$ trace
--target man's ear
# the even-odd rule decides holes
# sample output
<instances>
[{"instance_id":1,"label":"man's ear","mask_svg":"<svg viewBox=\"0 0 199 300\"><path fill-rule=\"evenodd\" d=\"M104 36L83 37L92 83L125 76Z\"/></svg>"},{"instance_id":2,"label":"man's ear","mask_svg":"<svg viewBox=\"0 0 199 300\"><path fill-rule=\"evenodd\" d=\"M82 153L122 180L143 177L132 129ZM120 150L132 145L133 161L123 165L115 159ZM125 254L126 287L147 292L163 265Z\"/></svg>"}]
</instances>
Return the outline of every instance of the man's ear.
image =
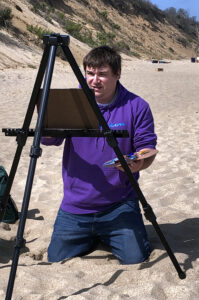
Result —
<instances>
[{"instance_id":1,"label":"man's ear","mask_svg":"<svg viewBox=\"0 0 199 300\"><path fill-rule=\"evenodd\" d=\"M121 70L119 70L116 76L117 76L117 80L119 80L121 76Z\"/></svg>"}]
</instances>

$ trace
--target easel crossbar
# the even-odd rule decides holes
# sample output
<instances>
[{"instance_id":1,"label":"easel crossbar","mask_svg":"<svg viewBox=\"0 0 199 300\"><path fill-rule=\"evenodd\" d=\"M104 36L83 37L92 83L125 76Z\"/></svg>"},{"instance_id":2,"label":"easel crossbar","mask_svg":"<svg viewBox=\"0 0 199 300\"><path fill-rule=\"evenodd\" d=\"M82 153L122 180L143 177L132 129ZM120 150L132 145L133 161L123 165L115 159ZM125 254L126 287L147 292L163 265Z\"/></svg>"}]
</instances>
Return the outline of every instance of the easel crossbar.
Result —
<instances>
[{"instance_id":1,"label":"easel crossbar","mask_svg":"<svg viewBox=\"0 0 199 300\"><path fill-rule=\"evenodd\" d=\"M102 131L104 130L90 129L55 129L51 128L53 129L43 129L42 132L42 136L61 137L63 138L68 137L106 137L106 132ZM3 128L2 131L5 135L6 136L22 136L26 135L27 136L34 137L35 133L35 129L30 129L26 132L23 131L23 129L15 128ZM124 138L129 137L129 134L127 130L111 130L111 132L115 138Z\"/></svg>"}]
</instances>

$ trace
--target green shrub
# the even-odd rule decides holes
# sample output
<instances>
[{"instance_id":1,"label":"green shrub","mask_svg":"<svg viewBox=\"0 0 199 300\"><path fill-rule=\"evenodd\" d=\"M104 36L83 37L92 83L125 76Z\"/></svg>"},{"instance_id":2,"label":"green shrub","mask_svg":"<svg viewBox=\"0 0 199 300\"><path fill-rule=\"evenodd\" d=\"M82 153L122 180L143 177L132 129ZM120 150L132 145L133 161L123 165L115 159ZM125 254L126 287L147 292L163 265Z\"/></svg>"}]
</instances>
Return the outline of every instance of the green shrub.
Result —
<instances>
[{"instance_id":1,"label":"green shrub","mask_svg":"<svg viewBox=\"0 0 199 300\"><path fill-rule=\"evenodd\" d=\"M37 13L38 13L40 9L40 5L38 4L37 4L33 5L33 7L31 9L32 12Z\"/></svg>"},{"instance_id":2,"label":"green shrub","mask_svg":"<svg viewBox=\"0 0 199 300\"><path fill-rule=\"evenodd\" d=\"M72 22L74 21L67 20L65 25L66 31L74 37L78 39L79 39L81 35L80 32L82 28L82 25L78 23Z\"/></svg>"},{"instance_id":3,"label":"green shrub","mask_svg":"<svg viewBox=\"0 0 199 300\"><path fill-rule=\"evenodd\" d=\"M106 10L104 11L99 12L102 17L107 20L108 18L108 14Z\"/></svg>"},{"instance_id":4,"label":"green shrub","mask_svg":"<svg viewBox=\"0 0 199 300\"><path fill-rule=\"evenodd\" d=\"M135 52L131 52L132 55L138 58L140 58L141 57L139 53Z\"/></svg>"},{"instance_id":5,"label":"green shrub","mask_svg":"<svg viewBox=\"0 0 199 300\"><path fill-rule=\"evenodd\" d=\"M40 39L44 38L43 37L43 35L47 34L51 34L52 32L47 29L41 27L37 25L35 26L31 25L27 25L27 30L31 32L32 33L36 34L39 38Z\"/></svg>"},{"instance_id":6,"label":"green shrub","mask_svg":"<svg viewBox=\"0 0 199 300\"><path fill-rule=\"evenodd\" d=\"M115 34L110 32L106 33L105 31L99 31L101 32L97 32L97 40L98 45L103 45L108 44L112 45L113 43L113 41L116 36Z\"/></svg>"},{"instance_id":7,"label":"green shrub","mask_svg":"<svg viewBox=\"0 0 199 300\"><path fill-rule=\"evenodd\" d=\"M60 12L58 13L59 19L64 20L65 18L65 16L63 12Z\"/></svg>"},{"instance_id":8,"label":"green shrub","mask_svg":"<svg viewBox=\"0 0 199 300\"><path fill-rule=\"evenodd\" d=\"M113 22L111 22L111 26L112 25L114 29L119 30L121 29L120 25L117 24Z\"/></svg>"},{"instance_id":9,"label":"green shrub","mask_svg":"<svg viewBox=\"0 0 199 300\"><path fill-rule=\"evenodd\" d=\"M9 25L10 21L12 18L11 12L12 12L10 8L2 8L4 9L0 9L0 27L5 27Z\"/></svg>"},{"instance_id":10,"label":"green shrub","mask_svg":"<svg viewBox=\"0 0 199 300\"><path fill-rule=\"evenodd\" d=\"M106 38L106 34L103 32L97 32L97 37L98 43L102 45L107 43L105 42L107 41Z\"/></svg>"},{"instance_id":11,"label":"green shrub","mask_svg":"<svg viewBox=\"0 0 199 300\"><path fill-rule=\"evenodd\" d=\"M83 32L81 32L82 28L82 25L78 23L76 23L70 20L67 20L65 24L65 28L68 33L75 38L87 44L91 47L96 46L96 44L93 39L92 34L92 32L90 30L86 29L85 28Z\"/></svg>"},{"instance_id":12,"label":"green shrub","mask_svg":"<svg viewBox=\"0 0 199 300\"><path fill-rule=\"evenodd\" d=\"M93 41L92 33L89 31L85 33L81 35L81 36L80 40L85 43L89 45L91 47L97 46L96 45L96 44L94 40Z\"/></svg>"},{"instance_id":13,"label":"green shrub","mask_svg":"<svg viewBox=\"0 0 199 300\"><path fill-rule=\"evenodd\" d=\"M102 11L98 11L97 9L97 13L111 25L114 29L119 30L121 29L120 25L119 25L115 23L111 20L108 18L108 14L106 10Z\"/></svg>"},{"instance_id":14,"label":"green shrub","mask_svg":"<svg viewBox=\"0 0 199 300\"><path fill-rule=\"evenodd\" d=\"M116 47L120 50L125 51L129 51L130 49L129 45L127 44L122 40L118 42L117 41Z\"/></svg>"}]
</instances>

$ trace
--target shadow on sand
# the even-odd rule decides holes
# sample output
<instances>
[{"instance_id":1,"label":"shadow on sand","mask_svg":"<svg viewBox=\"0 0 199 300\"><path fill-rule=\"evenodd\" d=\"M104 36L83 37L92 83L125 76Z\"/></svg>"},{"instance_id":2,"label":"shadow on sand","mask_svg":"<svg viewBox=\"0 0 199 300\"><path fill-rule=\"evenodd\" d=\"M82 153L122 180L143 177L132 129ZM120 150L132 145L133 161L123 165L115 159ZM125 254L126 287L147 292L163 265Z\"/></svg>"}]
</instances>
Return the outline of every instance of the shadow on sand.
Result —
<instances>
[{"instance_id":1,"label":"shadow on sand","mask_svg":"<svg viewBox=\"0 0 199 300\"><path fill-rule=\"evenodd\" d=\"M179 223L172 224L166 223L168 224L161 224L160 227L166 239L174 254L177 253L182 253L188 255L184 262L179 263L183 268L185 272L193 267L192 262L196 261L199 257L199 218L191 218L183 221ZM152 250L159 249L165 250L161 242L152 225L147 225L146 227L152 247ZM153 261L150 261L141 265L140 269L148 268L167 256L166 252Z\"/></svg>"}]
</instances>

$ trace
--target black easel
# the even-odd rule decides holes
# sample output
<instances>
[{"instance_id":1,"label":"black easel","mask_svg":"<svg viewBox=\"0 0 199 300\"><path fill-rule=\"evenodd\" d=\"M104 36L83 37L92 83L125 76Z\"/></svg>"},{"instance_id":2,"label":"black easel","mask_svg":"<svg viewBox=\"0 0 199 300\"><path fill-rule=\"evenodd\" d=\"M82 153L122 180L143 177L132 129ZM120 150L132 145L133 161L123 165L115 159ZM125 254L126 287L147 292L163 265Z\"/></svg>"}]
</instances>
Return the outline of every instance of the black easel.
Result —
<instances>
[{"instance_id":1,"label":"black easel","mask_svg":"<svg viewBox=\"0 0 199 300\"><path fill-rule=\"evenodd\" d=\"M147 202L140 188L122 154L118 146L117 137L123 137L128 136L127 132L110 130L95 100L95 96L88 86L69 48L69 36L56 34L44 35L43 40L45 46L44 51L37 76L30 101L27 111L22 129L2 129L6 136L18 136L16 138L18 145L9 176L5 192L2 206L0 210L0 219L2 221L7 201L16 172L21 154L23 148L26 142L28 136L34 136L33 143L30 150L30 162L25 189L16 240L9 280L7 288L6 300L11 300L17 267L20 253L20 249L24 246L25 241L23 237L29 203L37 160L41 155L42 151L40 147L40 142L41 136L61 136L65 137L70 136L102 136L106 137L109 146L112 147L127 175L142 205L146 219L152 223L176 270L180 279L187 277L180 267L178 262L167 242L159 226L156 221L156 217L151 207ZM47 105L50 87L56 55L57 46L61 46L69 63L81 86L103 130L67 130L44 130L42 126ZM37 101L38 94L40 90L44 74L45 76L39 111L35 130L30 130L29 128L33 114Z\"/></svg>"}]
</instances>

